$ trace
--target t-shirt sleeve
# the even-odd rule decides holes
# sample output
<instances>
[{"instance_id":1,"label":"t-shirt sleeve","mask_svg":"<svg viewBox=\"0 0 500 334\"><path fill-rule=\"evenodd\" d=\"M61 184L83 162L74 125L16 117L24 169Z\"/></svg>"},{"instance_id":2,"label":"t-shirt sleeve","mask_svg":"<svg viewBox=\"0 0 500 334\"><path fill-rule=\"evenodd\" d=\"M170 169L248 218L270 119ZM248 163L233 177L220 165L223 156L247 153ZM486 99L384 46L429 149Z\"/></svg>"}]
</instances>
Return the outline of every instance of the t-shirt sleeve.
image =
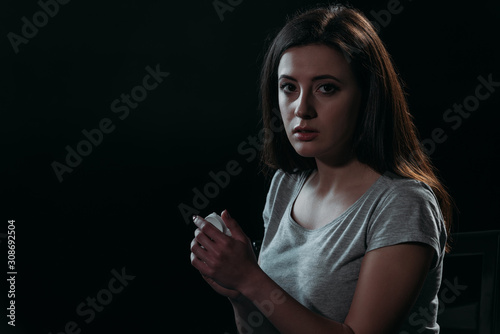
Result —
<instances>
[{"instance_id":1,"label":"t-shirt sleeve","mask_svg":"<svg viewBox=\"0 0 500 334\"><path fill-rule=\"evenodd\" d=\"M421 182L412 180L406 182L400 186L392 189L379 204L373 213L367 234L367 252L382 247L411 242L418 242L426 244L430 246L436 251L431 266L432 269L439 263L439 259L443 256L446 240L446 232L440 208L437 200L430 187Z\"/></svg>"}]
</instances>

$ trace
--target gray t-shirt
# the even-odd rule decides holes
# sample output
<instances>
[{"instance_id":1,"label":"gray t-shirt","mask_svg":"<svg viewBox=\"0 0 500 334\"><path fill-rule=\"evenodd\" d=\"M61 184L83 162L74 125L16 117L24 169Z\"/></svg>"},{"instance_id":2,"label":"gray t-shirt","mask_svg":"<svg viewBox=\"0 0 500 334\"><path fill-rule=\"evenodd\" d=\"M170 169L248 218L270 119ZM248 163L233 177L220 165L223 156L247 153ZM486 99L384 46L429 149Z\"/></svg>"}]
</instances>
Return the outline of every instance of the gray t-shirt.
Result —
<instances>
[{"instance_id":1,"label":"gray t-shirt","mask_svg":"<svg viewBox=\"0 0 500 334\"><path fill-rule=\"evenodd\" d=\"M401 177L389 172L384 173L356 202L337 218L321 228L310 230L303 227L293 220L291 213L292 206L311 171L289 174L278 169L272 180L263 214L265 232L260 255L260 266L274 281L293 297L309 309L332 320L344 322L351 304L360 270L361 262L366 252L383 247L408 242L418 242L430 245L435 251L434 258L420 294L408 317L403 324L398 333L440 333L436 320L439 305L437 294L440 286L446 237L446 231L438 202L430 187L422 182Z\"/></svg>"}]
</instances>

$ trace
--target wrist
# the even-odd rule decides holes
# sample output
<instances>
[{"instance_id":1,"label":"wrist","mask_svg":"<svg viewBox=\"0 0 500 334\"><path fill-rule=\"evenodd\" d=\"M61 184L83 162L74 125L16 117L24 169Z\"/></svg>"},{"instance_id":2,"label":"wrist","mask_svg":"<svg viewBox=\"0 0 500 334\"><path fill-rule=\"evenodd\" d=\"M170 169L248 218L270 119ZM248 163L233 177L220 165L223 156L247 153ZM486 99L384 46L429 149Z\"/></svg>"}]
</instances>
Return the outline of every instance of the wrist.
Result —
<instances>
[{"instance_id":1,"label":"wrist","mask_svg":"<svg viewBox=\"0 0 500 334\"><path fill-rule=\"evenodd\" d=\"M249 301L254 300L257 296L259 290L265 285L266 281L270 279L258 265L246 276L246 278L238 288L242 298Z\"/></svg>"}]
</instances>

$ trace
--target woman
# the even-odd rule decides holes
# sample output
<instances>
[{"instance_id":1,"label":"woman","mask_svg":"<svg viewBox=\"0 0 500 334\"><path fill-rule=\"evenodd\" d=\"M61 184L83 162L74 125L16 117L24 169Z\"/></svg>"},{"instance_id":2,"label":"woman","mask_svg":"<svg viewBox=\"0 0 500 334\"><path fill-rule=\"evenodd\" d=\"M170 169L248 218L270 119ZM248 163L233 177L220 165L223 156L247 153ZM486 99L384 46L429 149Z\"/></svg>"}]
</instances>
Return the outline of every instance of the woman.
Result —
<instances>
[{"instance_id":1,"label":"woman","mask_svg":"<svg viewBox=\"0 0 500 334\"><path fill-rule=\"evenodd\" d=\"M442 265L451 218L450 198L437 178L429 161L419 145L401 85L387 52L369 21L357 10L338 5L308 11L292 18L278 34L266 54L261 79L261 88L264 129L272 129L273 109L278 108L283 128L276 134L268 130L261 161L275 171L263 213L265 233L259 260L255 260L248 238L226 210L221 215L233 236L228 237L196 215L194 221L198 228L191 246L191 261L211 286L231 301L240 333L439 333L436 321Z\"/></svg>"}]
</instances>

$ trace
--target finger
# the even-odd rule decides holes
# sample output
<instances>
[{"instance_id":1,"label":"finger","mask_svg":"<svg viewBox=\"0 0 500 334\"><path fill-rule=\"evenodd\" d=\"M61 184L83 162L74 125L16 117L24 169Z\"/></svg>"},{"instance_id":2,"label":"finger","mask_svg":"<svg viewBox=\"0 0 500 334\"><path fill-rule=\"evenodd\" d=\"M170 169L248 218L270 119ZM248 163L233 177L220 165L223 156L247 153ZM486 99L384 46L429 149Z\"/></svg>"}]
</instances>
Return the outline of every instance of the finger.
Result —
<instances>
[{"instance_id":1,"label":"finger","mask_svg":"<svg viewBox=\"0 0 500 334\"><path fill-rule=\"evenodd\" d=\"M224 210L221 214L221 216L225 223L227 227L230 231L233 237L233 238L238 239L242 241L246 241L247 237L236 220L231 217L228 211L229 210Z\"/></svg>"},{"instance_id":2,"label":"finger","mask_svg":"<svg viewBox=\"0 0 500 334\"><path fill-rule=\"evenodd\" d=\"M203 274L202 275L202 276L205 281L212 286L216 286L214 285L217 284L213 279Z\"/></svg>"},{"instance_id":3,"label":"finger","mask_svg":"<svg viewBox=\"0 0 500 334\"><path fill-rule=\"evenodd\" d=\"M191 253L190 256L191 264L203 275L208 275L209 273L209 269L210 269L208 265L197 257L194 253Z\"/></svg>"},{"instance_id":4,"label":"finger","mask_svg":"<svg viewBox=\"0 0 500 334\"><path fill-rule=\"evenodd\" d=\"M215 241L220 238L227 237L226 235L221 232L215 227L207 221L199 216L195 216L195 218L193 221L196 226L200 229L200 231L207 235L209 238Z\"/></svg>"},{"instance_id":5,"label":"finger","mask_svg":"<svg viewBox=\"0 0 500 334\"><path fill-rule=\"evenodd\" d=\"M191 252L199 259L203 262L206 263L207 261L207 250L201 247L201 246L196 239L193 239L190 246Z\"/></svg>"},{"instance_id":6,"label":"finger","mask_svg":"<svg viewBox=\"0 0 500 334\"><path fill-rule=\"evenodd\" d=\"M195 239L199 234L204 234L200 228L197 228L194 232ZM209 238L209 239L213 241L213 239Z\"/></svg>"},{"instance_id":7,"label":"finger","mask_svg":"<svg viewBox=\"0 0 500 334\"><path fill-rule=\"evenodd\" d=\"M198 228L195 232L195 240L208 251L213 251L214 249L215 243L213 242L215 241L210 238L204 233L199 229Z\"/></svg>"},{"instance_id":8,"label":"finger","mask_svg":"<svg viewBox=\"0 0 500 334\"><path fill-rule=\"evenodd\" d=\"M213 279L210 277L203 274L201 274L203 278L211 287L217 291L221 291L222 292L224 290L229 290L223 287Z\"/></svg>"}]
</instances>

